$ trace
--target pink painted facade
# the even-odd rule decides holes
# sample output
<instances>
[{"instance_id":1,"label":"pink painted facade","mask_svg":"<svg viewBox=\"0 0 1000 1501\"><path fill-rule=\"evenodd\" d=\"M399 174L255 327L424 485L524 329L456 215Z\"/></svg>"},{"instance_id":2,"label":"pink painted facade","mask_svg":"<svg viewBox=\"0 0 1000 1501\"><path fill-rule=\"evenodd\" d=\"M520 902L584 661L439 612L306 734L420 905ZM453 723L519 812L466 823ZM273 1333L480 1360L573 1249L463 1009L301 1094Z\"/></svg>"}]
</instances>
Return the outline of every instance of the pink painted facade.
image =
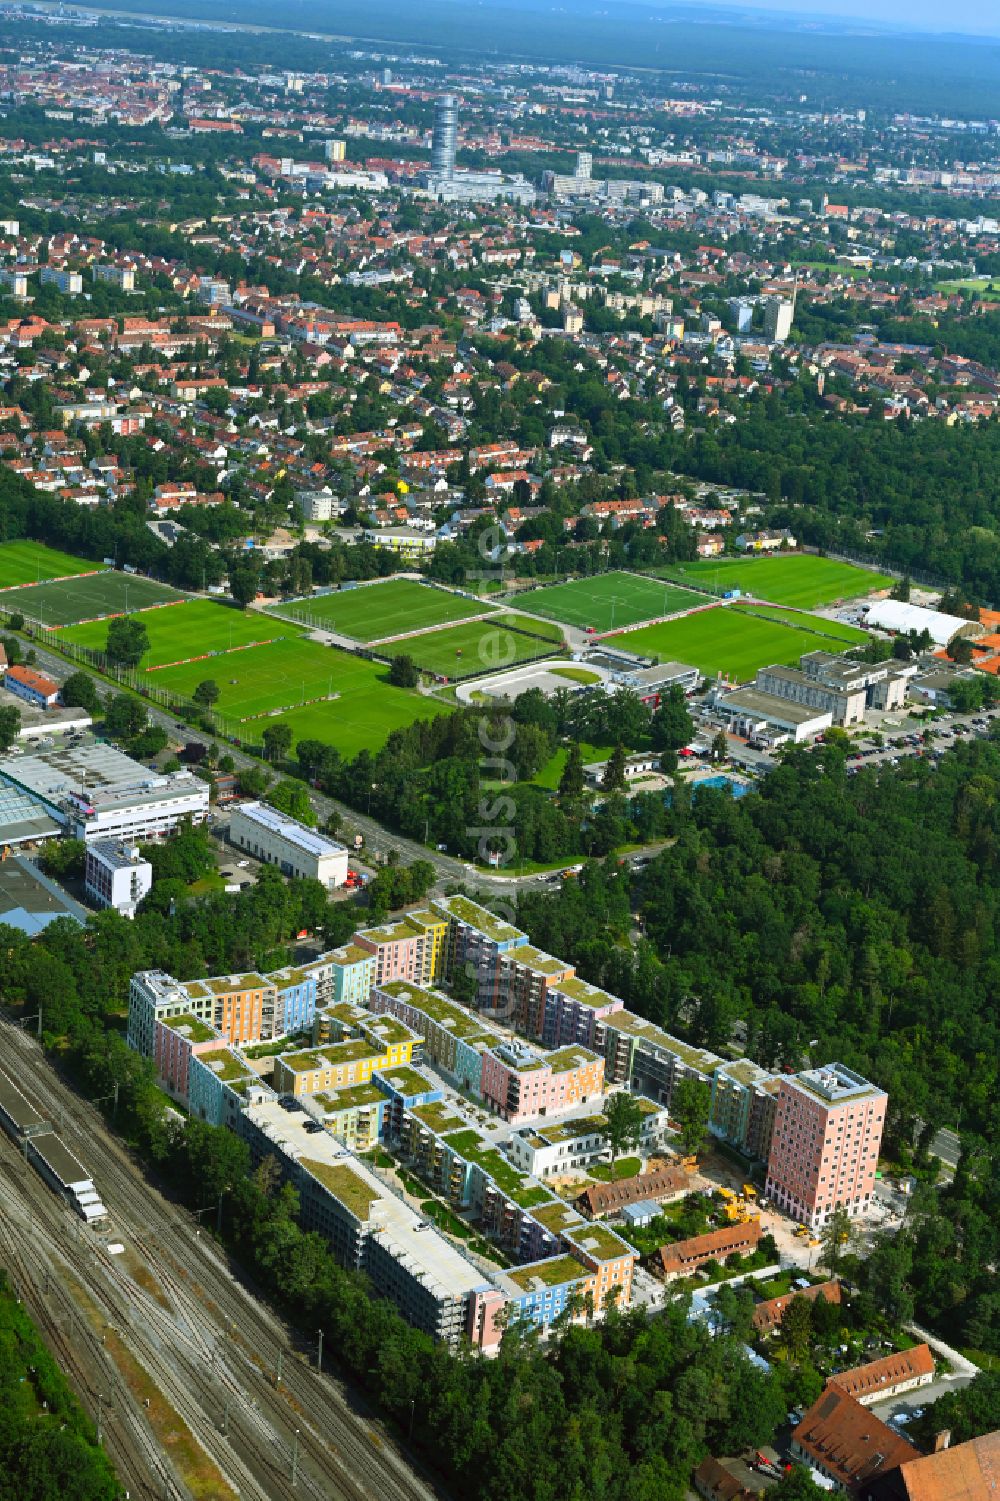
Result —
<instances>
[{"instance_id":1,"label":"pink painted facade","mask_svg":"<svg viewBox=\"0 0 1000 1501\"><path fill-rule=\"evenodd\" d=\"M201 1052L208 1052L220 1047L219 1038L214 1036L206 1041L197 1042L157 1020L154 1033L154 1059L158 1078L172 1094L183 1101L187 1100L189 1092L189 1070L191 1057Z\"/></svg>"},{"instance_id":2,"label":"pink painted facade","mask_svg":"<svg viewBox=\"0 0 1000 1501\"><path fill-rule=\"evenodd\" d=\"M563 1050L547 1059L521 1044L511 1043L483 1052L481 1097L507 1121L517 1123L541 1116L555 1115L604 1096L604 1060L584 1049ZM569 1060L564 1054L575 1051L578 1056Z\"/></svg>"},{"instance_id":3,"label":"pink painted facade","mask_svg":"<svg viewBox=\"0 0 1000 1501\"><path fill-rule=\"evenodd\" d=\"M471 1344L489 1354L497 1352L503 1335L503 1323L500 1316L506 1305L506 1298L497 1288L484 1287L473 1292L469 1297L467 1313L467 1334Z\"/></svg>"},{"instance_id":4,"label":"pink painted facade","mask_svg":"<svg viewBox=\"0 0 1000 1501\"><path fill-rule=\"evenodd\" d=\"M838 1063L780 1080L777 1096L774 1127L767 1169L766 1194L794 1218L814 1227L823 1225L837 1208L844 1208L852 1216L864 1213L871 1201L887 1104L886 1094Z\"/></svg>"}]
</instances>

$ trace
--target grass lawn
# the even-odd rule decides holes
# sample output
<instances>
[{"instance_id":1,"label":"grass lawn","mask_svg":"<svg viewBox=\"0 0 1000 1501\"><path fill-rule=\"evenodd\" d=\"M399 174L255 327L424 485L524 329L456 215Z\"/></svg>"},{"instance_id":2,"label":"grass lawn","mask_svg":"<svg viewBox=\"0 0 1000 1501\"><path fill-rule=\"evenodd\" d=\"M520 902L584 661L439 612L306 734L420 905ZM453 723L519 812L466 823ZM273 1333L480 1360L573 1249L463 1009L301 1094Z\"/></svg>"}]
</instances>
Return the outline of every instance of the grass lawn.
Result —
<instances>
[{"instance_id":1,"label":"grass lawn","mask_svg":"<svg viewBox=\"0 0 1000 1501\"><path fill-rule=\"evenodd\" d=\"M532 780L534 784L553 791L557 790L568 754L568 747L561 747L537 773ZM584 765L605 761L611 753L613 747L581 744L581 752Z\"/></svg>"},{"instance_id":2,"label":"grass lawn","mask_svg":"<svg viewBox=\"0 0 1000 1501\"><path fill-rule=\"evenodd\" d=\"M83 621L138 610L182 600L185 596L170 587L145 578L108 570L95 575L48 583L0 593L0 606L22 612L26 617L53 628Z\"/></svg>"},{"instance_id":3,"label":"grass lawn","mask_svg":"<svg viewBox=\"0 0 1000 1501\"><path fill-rule=\"evenodd\" d=\"M601 1182L621 1181L637 1176L641 1169L641 1160L636 1157L622 1157L615 1162L613 1179L611 1165L600 1163L590 1166L587 1170L590 1177Z\"/></svg>"},{"instance_id":4,"label":"grass lawn","mask_svg":"<svg viewBox=\"0 0 1000 1501\"><path fill-rule=\"evenodd\" d=\"M297 626L259 612L246 612L208 600L197 599L180 603L169 609L145 611L141 618L150 639L150 649L142 660L141 667L145 670L212 653L226 652L232 648L297 636L300 630ZM92 621L66 628L62 633L64 639L101 652L105 649L108 622ZM213 676L210 664L201 664L202 677Z\"/></svg>"},{"instance_id":5,"label":"grass lawn","mask_svg":"<svg viewBox=\"0 0 1000 1501\"><path fill-rule=\"evenodd\" d=\"M795 629L806 629L823 636L833 637L852 646L864 643L868 638L868 633L844 622L823 617L814 617L814 623L807 617L793 610L772 606L747 606L737 605L736 609L743 613L750 614L759 618L762 616Z\"/></svg>"},{"instance_id":6,"label":"grass lawn","mask_svg":"<svg viewBox=\"0 0 1000 1501\"><path fill-rule=\"evenodd\" d=\"M859 597L890 586L893 581L888 576L831 559L803 554L790 556L740 559L701 560L696 562L672 565L663 574L679 582L722 590L740 588L774 604L808 608L830 604L837 600Z\"/></svg>"},{"instance_id":7,"label":"grass lawn","mask_svg":"<svg viewBox=\"0 0 1000 1501\"><path fill-rule=\"evenodd\" d=\"M466 619L492 609L492 606L407 579L391 579L281 606L282 613L309 624L367 643L404 632Z\"/></svg>"},{"instance_id":8,"label":"grass lawn","mask_svg":"<svg viewBox=\"0 0 1000 1501\"><path fill-rule=\"evenodd\" d=\"M32 540L19 540L0 544L0 589L93 571L105 567L101 563L75 557Z\"/></svg>"},{"instance_id":9,"label":"grass lawn","mask_svg":"<svg viewBox=\"0 0 1000 1501\"><path fill-rule=\"evenodd\" d=\"M334 660L334 688L340 695L335 701L312 704L281 715L280 720L292 729L295 742L301 739L318 739L333 745L346 757L352 757L363 749L374 751L381 748L390 733L419 719L428 719L449 710L448 706L419 693L394 687L387 680L387 667L320 647ZM245 738L258 740L265 726L276 721L261 718L242 726Z\"/></svg>"},{"instance_id":10,"label":"grass lawn","mask_svg":"<svg viewBox=\"0 0 1000 1501\"><path fill-rule=\"evenodd\" d=\"M554 674L577 684L590 685L600 681L599 674L578 666L556 666L551 669Z\"/></svg>"},{"instance_id":11,"label":"grass lawn","mask_svg":"<svg viewBox=\"0 0 1000 1501\"><path fill-rule=\"evenodd\" d=\"M805 628L794 627L731 607L721 606L680 620L648 626L621 636L620 643L625 649L695 666L709 678L721 673L741 682L751 679L758 668L772 664L795 665L804 653L815 650L836 650L836 642Z\"/></svg>"},{"instance_id":12,"label":"grass lawn","mask_svg":"<svg viewBox=\"0 0 1000 1501\"><path fill-rule=\"evenodd\" d=\"M648 577L619 572L539 588L516 596L523 609L581 629L591 626L603 631L681 611L701 601L687 590Z\"/></svg>"},{"instance_id":13,"label":"grass lawn","mask_svg":"<svg viewBox=\"0 0 1000 1501\"><path fill-rule=\"evenodd\" d=\"M492 618L512 630L519 630L557 644L562 644L564 640L563 630L557 622L541 619L537 619L510 611L505 611Z\"/></svg>"},{"instance_id":14,"label":"grass lawn","mask_svg":"<svg viewBox=\"0 0 1000 1501\"><path fill-rule=\"evenodd\" d=\"M398 643L394 649L411 657L423 670L455 679L486 671L497 671L553 654L554 645L516 631L501 628L494 619L490 619L451 626L419 635Z\"/></svg>"}]
</instances>

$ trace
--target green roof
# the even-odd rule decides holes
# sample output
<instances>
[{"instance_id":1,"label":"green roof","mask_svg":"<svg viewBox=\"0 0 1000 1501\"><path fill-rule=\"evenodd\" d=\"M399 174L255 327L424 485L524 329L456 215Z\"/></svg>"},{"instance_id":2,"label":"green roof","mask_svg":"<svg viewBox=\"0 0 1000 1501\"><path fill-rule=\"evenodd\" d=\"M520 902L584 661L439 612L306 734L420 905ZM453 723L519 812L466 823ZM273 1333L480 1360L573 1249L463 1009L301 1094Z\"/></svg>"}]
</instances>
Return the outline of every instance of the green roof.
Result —
<instances>
[{"instance_id":1,"label":"green roof","mask_svg":"<svg viewBox=\"0 0 1000 1501\"><path fill-rule=\"evenodd\" d=\"M210 978L204 982L214 995L223 995L245 990L267 988L268 982L258 973L253 972L243 974Z\"/></svg>"},{"instance_id":2,"label":"green roof","mask_svg":"<svg viewBox=\"0 0 1000 1501\"><path fill-rule=\"evenodd\" d=\"M303 1157L299 1159L301 1166L321 1183L360 1221L365 1222L369 1219L371 1205L382 1196L380 1190L371 1186L349 1167L343 1164L329 1164L313 1159Z\"/></svg>"},{"instance_id":3,"label":"green roof","mask_svg":"<svg viewBox=\"0 0 1000 1501\"><path fill-rule=\"evenodd\" d=\"M498 1189L522 1207L530 1207L532 1203L542 1201L549 1196L549 1191L531 1183L530 1179L516 1170L495 1147L491 1147L479 1133L470 1127L444 1136L445 1143L459 1156L478 1165L492 1178Z\"/></svg>"},{"instance_id":4,"label":"green roof","mask_svg":"<svg viewBox=\"0 0 1000 1501\"><path fill-rule=\"evenodd\" d=\"M401 1095L409 1097L438 1090L438 1085L415 1070L405 1065L394 1065L379 1071L379 1076Z\"/></svg>"},{"instance_id":5,"label":"green roof","mask_svg":"<svg viewBox=\"0 0 1000 1501\"><path fill-rule=\"evenodd\" d=\"M332 951L329 957L330 961L342 967L359 963L365 961L374 962L374 956L369 951L354 943L349 943L339 949Z\"/></svg>"},{"instance_id":6,"label":"green roof","mask_svg":"<svg viewBox=\"0 0 1000 1501\"><path fill-rule=\"evenodd\" d=\"M359 931L358 935L377 945L409 938L413 938L418 935L413 926L405 918L394 922L388 923L380 927L368 928Z\"/></svg>"},{"instance_id":7,"label":"green roof","mask_svg":"<svg viewBox=\"0 0 1000 1501\"><path fill-rule=\"evenodd\" d=\"M574 1256L568 1254L544 1261L510 1269L505 1274L525 1292L535 1291L538 1283L545 1287L553 1287L591 1276L590 1271Z\"/></svg>"},{"instance_id":8,"label":"green roof","mask_svg":"<svg viewBox=\"0 0 1000 1501\"><path fill-rule=\"evenodd\" d=\"M369 1014L362 1025L388 1047L414 1039L410 1028L390 1015Z\"/></svg>"},{"instance_id":9,"label":"green roof","mask_svg":"<svg viewBox=\"0 0 1000 1501\"><path fill-rule=\"evenodd\" d=\"M567 995L573 1001L595 1008L602 1007L615 1002L617 998L595 986L591 985L574 975L564 980L560 980L553 988L559 993Z\"/></svg>"},{"instance_id":10,"label":"green roof","mask_svg":"<svg viewBox=\"0 0 1000 1501\"><path fill-rule=\"evenodd\" d=\"M579 1252L584 1253L601 1262L617 1260L625 1256L635 1254L634 1249L618 1236L603 1226L588 1223L579 1229L571 1228L565 1232L568 1239Z\"/></svg>"},{"instance_id":11,"label":"green roof","mask_svg":"<svg viewBox=\"0 0 1000 1501\"><path fill-rule=\"evenodd\" d=\"M649 1042L674 1054L685 1064L706 1074L712 1073L725 1061L713 1053L684 1043L646 1020L627 1010L621 1010L606 1018L604 1024L608 1029Z\"/></svg>"},{"instance_id":12,"label":"green roof","mask_svg":"<svg viewBox=\"0 0 1000 1501\"><path fill-rule=\"evenodd\" d=\"M437 1134L441 1135L464 1124L460 1116L456 1114L446 1102L442 1100L429 1102L413 1107L410 1113L421 1123Z\"/></svg>"},{"instance_id":13,"label":"green roof","mask_svg":"<svg viewBox=\"0 0 1000 1501\"><path fill-rule=\"evenodd\" d=\"M586 1223L581 1215L568 1204L558 1199L553 1199L547 1203L538 1205L532 1209L532 1217L552 1233L560 1233L575 1226L583 1227Z\"/></svg>"},{"instance_id":14,"label":"green roof","mask_svg":"<svg viewBox=\"0 0 1000 1501\"><path fill-rule=\"evenodd\" d=\"M176 1017L162 1018L163 1024L172 1030L185 1034L192 1043L200 1043L209 1041L217 1036L216 1030L190 1013L185 1013Z\"/></svg>"},{"instance_id":15,"label":"green roof","mask_svg":"<svg viewBox=\"0 0 1000 1501\"><path fill-rule=\"evenodd\" d=\"M231 1050L223 1048L211 1052L198 1055L198 1061L207 1067L219 1078L225 1082L247 1077L251 1071Z\"/></svg>"},{"instance_id":16,"label":"green roof","mask_svg":"<svg viewBox=\"0 0 1000 1501\"><path fill-rule=\"evenodd\" d=\"M606 1119L602 1114L582 1118L570 1119L560 1122L551 1123L545 1122L535 1126L534 1130L540 1139L538 1145L550 1144L574 1140L583 1136L603 1133L606 1126Z\"/></svg>"},{"instance_id":17,"label":"green roof","mask_svg":"<svg viewBox=\"0 0 1000 1501\"><path fill-rule=\"evenodd\" d=\"M560 1049L548 1055L545 1060L551 1067L553 1074L567 1072L575 1068L597 1061L597 1055L582 1046L571 1045Z\"/></svg>"},{"instance_id":18,"label":"green roof","mask_svg":"<svg viewBox=\"0 0 1000 1501\"><path fill-rule=\"evenodd\" d=\"M496 943L505 942L524 936L521 930L495 916L485 908L465 897L457 895L439 900L432 904L432 910L444 912L448 916L483 933L487 937Z\"/></svg>"},{"instance_id":19,"label":"green roof","mask_svg":"<svg viewBox=\"0 0 1000 1501\"><path fill-rule=\"evenodd\" d=\"M530 945L525 944L517 947L510 955L511 960L542 975L564 974L572 965ZM559 989L563 989L564 985L560 982Z\"/></svg>"},{"instance_id":20,"label":"green roof","mask_svg":"<svg viewBox=\"0 0 1000 1501\"><path fill-rule=\"evenodd\" d=\"M378 987L394 998L412 1006L453 1036L469 1043L481 1040L488 1045L496 1043L498 1034L488 1029L479 1018L439 993L415 986L405 981L392 981Z\"/></svg>"},{"instance_id":21,"label":"green roof","mask_svg":"<svg viewBox=\"0 0 1000 1501\"><path fill-rule=\"evenodd\" d=\"M315 1095L313 1099L314 1103L327 1113L335 1113L372 1104L384 1103L387 1097L374 1084L364 1083L344 1087Z\"/></svg>"}]
</instances>

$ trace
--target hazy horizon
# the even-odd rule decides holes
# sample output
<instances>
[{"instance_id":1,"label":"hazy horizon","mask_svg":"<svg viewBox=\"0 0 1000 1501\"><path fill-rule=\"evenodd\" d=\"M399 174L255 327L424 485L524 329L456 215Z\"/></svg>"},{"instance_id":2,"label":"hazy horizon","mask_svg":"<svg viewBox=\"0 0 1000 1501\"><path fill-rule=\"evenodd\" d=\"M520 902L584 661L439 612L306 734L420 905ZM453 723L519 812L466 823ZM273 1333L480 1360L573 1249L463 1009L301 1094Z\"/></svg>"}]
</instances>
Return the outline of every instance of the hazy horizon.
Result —
<instances>
[{"instance_id":1,"label":"hazy horizon","mask_svg":"<svg viewBox=\"0 0 1000 1501\"><path fill-rule=\"evenodd\" d=\"M792 17L874 22L881 28L887 26L904 32L918 30L952 34L959 33L1000 38L1000 0L952 0L945 6L938 0L718 0L719 5L737 15L741 12L765 11L771 14Z\"/></svg>"}]
</instances>

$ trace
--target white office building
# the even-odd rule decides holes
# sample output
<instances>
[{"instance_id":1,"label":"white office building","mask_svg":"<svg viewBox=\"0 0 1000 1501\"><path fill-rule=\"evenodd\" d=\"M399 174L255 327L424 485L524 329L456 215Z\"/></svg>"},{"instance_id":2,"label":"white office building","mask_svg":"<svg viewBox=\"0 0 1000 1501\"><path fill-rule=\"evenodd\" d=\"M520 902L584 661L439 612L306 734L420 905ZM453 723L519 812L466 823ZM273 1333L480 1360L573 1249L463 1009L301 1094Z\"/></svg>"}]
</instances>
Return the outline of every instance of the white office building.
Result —
<instances>
[{"instance_id":1,"label":"white office building","mask_svg":"<svg viewBox=\"0 0 1000 1501\"><path fill-rule=\"evenodd\" d=\"M264 803L251 801L234 810L230 824L229 837L231 842L256 858L278 866L285 875L318 880L328 888L341 887L346 881L348 865L347 848Z\"/></svg>"},{"instance_id":2,"label":"white office building","mask_svg":"<svg viewBox=\"0 0 1000 1501\"><path fill-rule=\"evenodd\" d=\"M87 846L85 869L85 885L88 896L101 907L111 907L130 919L134 917L139 904L152 887L152 865L144 859L136 847L108 840L97 840Z\"/></svg>"},{"instance_id":3,"label":"white office building","mask_svg":"<svg viewBox=\"0 0 1000 1501\"><path fill-rule=\"evenodd\" d=\"M71 746L33 756L10 757L0 762L0 782L20 788L40 801L48 813L70 833L89 844L99 839L131 844L170 834L185 819L199 824L207 818L209 806L209 785L186 770L157 775L113 747L104 745Z\"/></svg>"}]
</instances>

